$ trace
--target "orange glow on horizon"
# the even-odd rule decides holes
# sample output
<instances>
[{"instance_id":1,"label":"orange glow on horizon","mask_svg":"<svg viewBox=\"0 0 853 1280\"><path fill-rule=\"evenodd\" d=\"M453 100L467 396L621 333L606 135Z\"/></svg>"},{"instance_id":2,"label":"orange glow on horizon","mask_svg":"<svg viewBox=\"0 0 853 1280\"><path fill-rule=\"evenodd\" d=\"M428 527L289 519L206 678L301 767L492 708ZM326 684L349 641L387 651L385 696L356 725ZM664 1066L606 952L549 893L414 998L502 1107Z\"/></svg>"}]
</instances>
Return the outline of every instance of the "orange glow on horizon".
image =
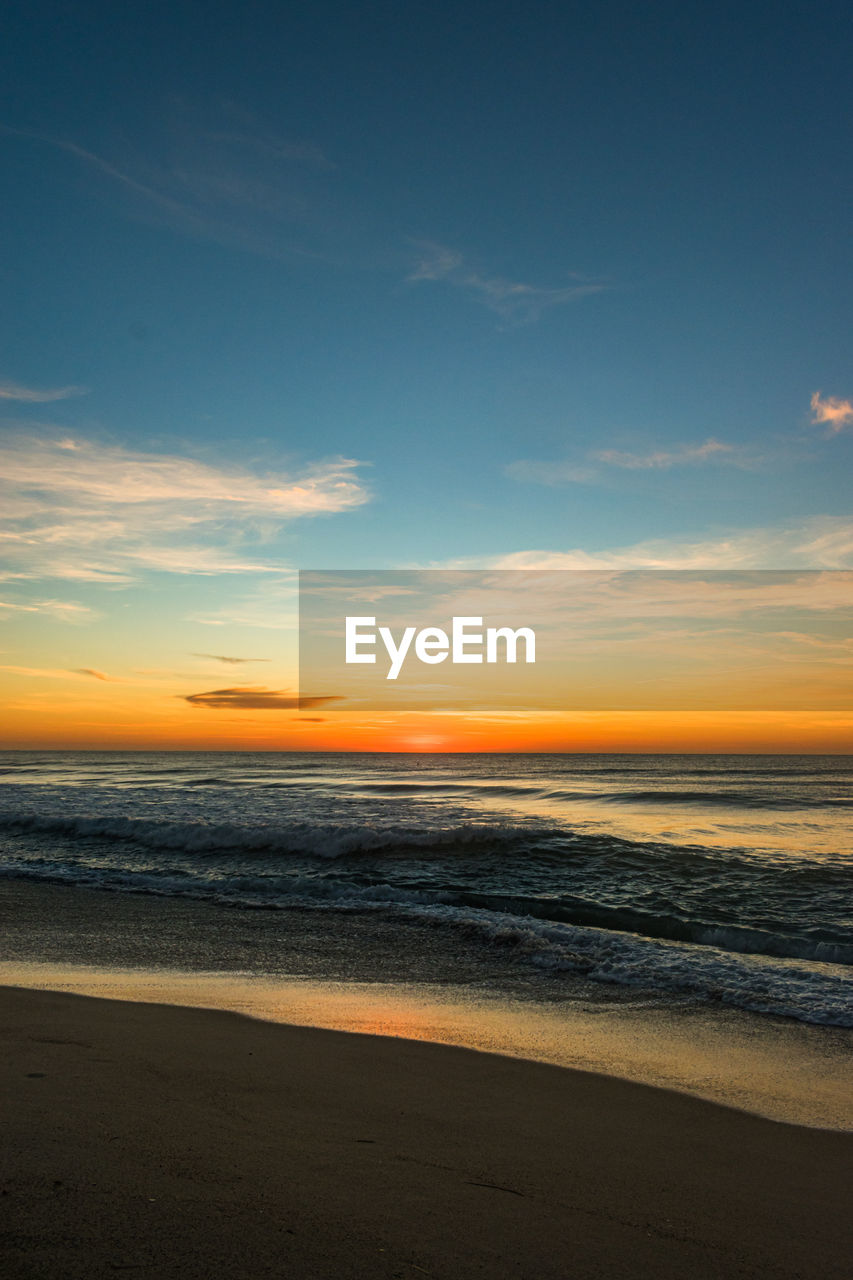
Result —
<instances>
[{"instance_id":1,"label":"orange glow on horizon","mask_svg":"<svg viewBox=\"0 0 853 1280\"><path fill-rule=\"evenodd\" d=\"M853 752L853 716L852 712L798 711L588 711L502 715L486 713L463 715L413 712L372 716L335 709L326 716L303 716L291 711L263 711L252 714L192 707L171 695L159 697L138 693L111 700L104 685L92 698L56 702L19 700L5 714L0 749L150 750L407 752L421 754L455 752L696 753L847 754Z\"/></svg>"}]
</instances>

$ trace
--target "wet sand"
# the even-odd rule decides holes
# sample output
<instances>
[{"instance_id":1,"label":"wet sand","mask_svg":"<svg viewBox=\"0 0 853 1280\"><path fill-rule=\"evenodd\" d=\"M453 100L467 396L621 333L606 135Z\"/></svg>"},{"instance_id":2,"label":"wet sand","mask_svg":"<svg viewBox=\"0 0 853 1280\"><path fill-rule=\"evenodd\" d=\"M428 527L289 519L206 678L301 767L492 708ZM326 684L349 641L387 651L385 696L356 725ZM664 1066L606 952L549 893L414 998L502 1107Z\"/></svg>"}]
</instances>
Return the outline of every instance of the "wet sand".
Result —
<instances>
[{"instance_id":1,"label":"wet sand","mask_svg":"<svg viewBox=\"0 0 853 1280\"><path fill-rule=\"evenodd\" d=\"M6 1277L112 1277L123 1272L160 1277L486 1277L556 1278L667 1277L842 1277L850 1273L849 1191L853 1137L779 1123L662 1089L544 1064L435 1044L266 1023L224 1012L2 988L2 1095L6 1101L0 1162L3 1215L0 1270Z\"/></svg>"},{"instance_id":2,"label":"wet sand","mask_svg":"<svg viewBox=\"0 0 853 1280\"><path fill-rule=\"evenodd\" d=\"M822 1128L853 1129L853 1029L804 1023L776 1016L752 1014L717 1001L696 1001L536 970L526 975L498 949L457 945L451 954L436 944L435 931L395 921L389 928L372 916L329 917L316 912L236 911L189 899L115 893L10 880L0 884L0 984L150 1003L225 1009L269 1021L445 1043L598 1073L682 1092L773 1119Z\"/></svg>"}]
</instances>

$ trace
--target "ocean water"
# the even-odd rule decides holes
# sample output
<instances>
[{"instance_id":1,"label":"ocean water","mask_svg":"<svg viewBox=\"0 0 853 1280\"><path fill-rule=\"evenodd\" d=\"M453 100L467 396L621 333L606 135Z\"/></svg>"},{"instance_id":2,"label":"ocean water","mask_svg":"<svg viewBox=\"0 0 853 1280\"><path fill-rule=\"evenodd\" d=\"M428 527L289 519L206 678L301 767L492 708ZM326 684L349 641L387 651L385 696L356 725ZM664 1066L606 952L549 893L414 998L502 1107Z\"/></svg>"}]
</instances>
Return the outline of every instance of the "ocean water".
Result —
<instances>
[{"instance_id":1,"label":"ocean water","mask_svg":"<svg viewBox=\"0 0 853 1280\"><path fill-rule=\"evenodd\" d=\"M492 956L512 963L528 983L580 978L604 988L655 993L661 999L714 1002L819 1024L853 1027L853 886L850 827L853 810L853 757L763 756L447 755L0 752L0 876L113 892L207 900L238 912L271 911L327 918L340 945L350 924L354 947L372 921L386 938L400 930L399 979L406 979L406 939L415 925L428 930L446 973L457 949L479 948L485 975Z\"/></svg>"}]
</instances>

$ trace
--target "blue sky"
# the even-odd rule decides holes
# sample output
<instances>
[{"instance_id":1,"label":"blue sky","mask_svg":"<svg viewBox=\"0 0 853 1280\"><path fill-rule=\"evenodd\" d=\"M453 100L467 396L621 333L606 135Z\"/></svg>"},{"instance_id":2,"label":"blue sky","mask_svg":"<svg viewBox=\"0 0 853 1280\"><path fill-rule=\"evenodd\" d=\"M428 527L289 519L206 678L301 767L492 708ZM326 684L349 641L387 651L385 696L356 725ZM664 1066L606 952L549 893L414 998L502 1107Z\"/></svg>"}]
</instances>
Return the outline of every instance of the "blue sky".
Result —
<instances>
[{"instance_id":1,"label":"blue sky","mask_svg":"<svg viewBox=\"0 0 853 1280\"><path fill-rule=\"evenodd\" d=\"M190 627L245 626L285 615L294 569L498 564L698 564L716 568L853 565L850 173L852 16L848 5L296 4L67 4L10 2L0 43L0 144L6 196L0 207L0 430L7 489L3 531L11 568L1 587L16 645L52 642L60 622L156 616Z\"/></svg>"}]
</instances>

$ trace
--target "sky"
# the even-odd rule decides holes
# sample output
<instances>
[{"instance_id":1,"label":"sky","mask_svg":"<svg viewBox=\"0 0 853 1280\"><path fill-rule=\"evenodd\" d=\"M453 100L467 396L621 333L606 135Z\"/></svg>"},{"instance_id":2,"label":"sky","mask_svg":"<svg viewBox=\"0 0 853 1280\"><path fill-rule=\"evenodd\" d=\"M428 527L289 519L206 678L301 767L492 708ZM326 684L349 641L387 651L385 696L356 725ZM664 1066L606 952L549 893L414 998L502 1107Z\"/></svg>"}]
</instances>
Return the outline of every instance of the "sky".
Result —
<instances>
[{"instance_id":1,"label":"sky","mask_svg":"<svg viewBox=\"0 0 853 1280\"><path fill-rule=\"evenodd\" d=\"M850 169L852 16L848 4L499 4L53 3L9 1L0 29L0 298L0 678L5 746L274 747L528 745L546 749L726 746L732 735L577 733L565 724L527 727L527 737L461 739L457 728L367 729L339 709L308 721L281 705L296 682L296 575L299 569L506 568L828 569L853 567ZM237 709L197 697L222 689L259 690L280 702ZM810 743L849 750L849 718ZM791 745L764 725L737 745Z\"/></svg>"}]
</instances>

